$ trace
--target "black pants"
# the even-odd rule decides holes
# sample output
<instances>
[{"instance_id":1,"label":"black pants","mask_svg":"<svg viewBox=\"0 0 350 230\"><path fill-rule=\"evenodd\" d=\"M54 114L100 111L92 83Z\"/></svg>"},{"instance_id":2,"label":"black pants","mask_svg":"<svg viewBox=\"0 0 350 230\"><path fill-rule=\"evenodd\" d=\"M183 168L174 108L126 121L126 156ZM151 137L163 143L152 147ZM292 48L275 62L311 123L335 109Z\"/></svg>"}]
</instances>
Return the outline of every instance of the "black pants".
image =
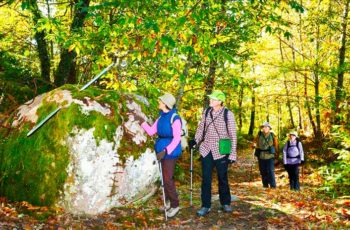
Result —
<instances>
[{"instance_id":1,"label":"black pants","mask_svg":"<svg viewBox=\"0 0 350 230\"><path fill-rule=\"evenodd\" d=\"M263 187L264 187L268 188L269 186L272 188L276 188L275 174L274 171L274 158L270 159L263 160L265 159L259 159L259 168L262 179Z\"/></svg>"},{"instance_id":2,"label":"black pants","mask_svg":"<svg viewBox=\"0 0 350 230\"><path fill-rule=\"evenodd\" d=\"M290 189L293 190L300 190L299 177L299 164L289 164L285 166L288 173L290 185Z\"/></svg>"},{"instance_id":3,"label":"black pants","mask_svg":"<svg viewBox=\"0 0 350 230\"><path fill-rule=\"evenodd\" d=\"M230 188L229 187L227 170L228 172L228 161L226 157L218 160L214 160L212 156L211 152L204 158L202 158L202 180L201 193L202 207L211 208L211 195L212 173L214 166L217 171L218 179L219 193L220 201L221 205L229 205L231 202Z\"/></svg>"}]
</instances>

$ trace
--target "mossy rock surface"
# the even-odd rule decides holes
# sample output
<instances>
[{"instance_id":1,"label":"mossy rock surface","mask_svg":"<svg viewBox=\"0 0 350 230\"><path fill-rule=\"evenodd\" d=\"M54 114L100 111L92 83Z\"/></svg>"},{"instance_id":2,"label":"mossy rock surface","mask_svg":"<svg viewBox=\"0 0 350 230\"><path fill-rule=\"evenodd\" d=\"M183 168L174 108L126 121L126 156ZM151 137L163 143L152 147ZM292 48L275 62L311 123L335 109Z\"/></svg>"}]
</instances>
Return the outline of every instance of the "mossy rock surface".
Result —
<instances>
[{"instance_id":1,"label":"mossy rock surface","mask_svg":"<svg viewBox=\"0 0 350 230\"><path fill-rule=\"evenodd\" d=\"M147 135L135 120L133 114L137 114L147 119L146 115L152 112L147 100L140 96L123 94L112 91L106 91L91 87L84 91L80 92L78 86L67 85L39 96L19 107L11 116L6 125L12 128L0 131L2 138L0 145L0 195L5 196L12 200L20 201L24 200L36 205L59 206L73 213L97 214L108 210L113 207L121 206L147 197L155 191L156 187L155 183L159 176L152 140L147 140ZM60 111L31 136L27 137L27 132L54 110L59 107Z\"/></svg>"}]
</instances>

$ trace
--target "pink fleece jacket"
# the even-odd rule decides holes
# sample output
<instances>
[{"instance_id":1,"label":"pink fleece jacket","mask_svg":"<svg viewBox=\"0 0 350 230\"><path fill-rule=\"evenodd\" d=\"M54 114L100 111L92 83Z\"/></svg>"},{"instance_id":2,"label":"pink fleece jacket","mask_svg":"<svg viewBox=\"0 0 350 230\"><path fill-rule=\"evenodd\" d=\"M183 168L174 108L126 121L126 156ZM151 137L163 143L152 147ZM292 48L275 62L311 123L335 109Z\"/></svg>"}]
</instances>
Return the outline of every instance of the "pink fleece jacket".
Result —
<instances>
[{"instance_id":1,"label":"pink fleece jacket","mask_svg":"<svg viewBox=\"0 0 350 230\"><path fill-rule=\"evenodd\" d=\"M178 119L174 121L172 125L173 137L172 141L170 143L166 148L167 152L167 154L171 154L176 147L177 147L181 140L181 123L180 119ZM157 133L157 128L158 118L151 127L147 122L143 122L141 125L142 128L146 131L148 135L152 136Z\"/></svg>"}]
</instances>

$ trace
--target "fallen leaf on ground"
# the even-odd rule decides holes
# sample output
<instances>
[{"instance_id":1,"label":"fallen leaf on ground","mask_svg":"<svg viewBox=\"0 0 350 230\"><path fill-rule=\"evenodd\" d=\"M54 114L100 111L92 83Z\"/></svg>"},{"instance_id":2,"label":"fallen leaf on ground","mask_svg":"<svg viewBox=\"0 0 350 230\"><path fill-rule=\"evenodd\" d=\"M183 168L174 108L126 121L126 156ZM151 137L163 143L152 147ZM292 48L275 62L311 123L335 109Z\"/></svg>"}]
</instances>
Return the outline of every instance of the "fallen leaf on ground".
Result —
<instances>
[{"instance_id":1,"label":"fallen leaf on ground","mask_svg":"<svg viewBox=\"0 0 350 230\"><path fill-rule=\"evenodd\" d=\"M267 221L268 223L273 224L278 224L282 222L283 220L280 218L268 218Z\"/></svg>"}]
</instances>

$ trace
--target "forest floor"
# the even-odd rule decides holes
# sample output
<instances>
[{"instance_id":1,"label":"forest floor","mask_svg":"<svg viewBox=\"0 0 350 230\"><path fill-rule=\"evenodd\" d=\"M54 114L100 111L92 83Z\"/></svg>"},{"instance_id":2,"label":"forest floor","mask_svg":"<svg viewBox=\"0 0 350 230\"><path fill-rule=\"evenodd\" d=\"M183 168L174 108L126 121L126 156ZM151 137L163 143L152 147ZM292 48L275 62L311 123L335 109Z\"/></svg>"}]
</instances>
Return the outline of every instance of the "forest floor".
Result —
<instances>
[{"instance_id":1,"label":"forest floor","mask_svg":"<svg viewBox=\"0 0 350 230\"><path fill-rule=\"evenodd\" d=\"M187 170L183 176L181 182L177 182L181 209L178 215L165 222L164 213L159 210L162 205L161 190L145 203L122 208L117 208L97 216L80 216L63 213L64 210L33 206L25 202L9 202L4 198L0 198L0 229L107 229L144 228L171 229L175 228L188 229L350 229L350 197L344 197L336 199L332 199L315 190L319 187L319 178L312 173L312 169L307 164L301 171L301 192L294 192L289 190L287 173L280 164L276 169L277 189L266 189L262 188L257 165L252 155L252 150L246 149L238 152L239 163L231 166L229 170L230 193L239 199L232 202L234 211L230 213L223 213L220 209L217 188L217 180L213 180L213 194L212 211L206 217L197 217L196 212L200 206L200 174L199 161L195 160L193 207L190 207L189 198L189 180L190 176ZM189 157L185 155L179 160L182 168L189 169Z\"/></svg>"}]
</instances>

